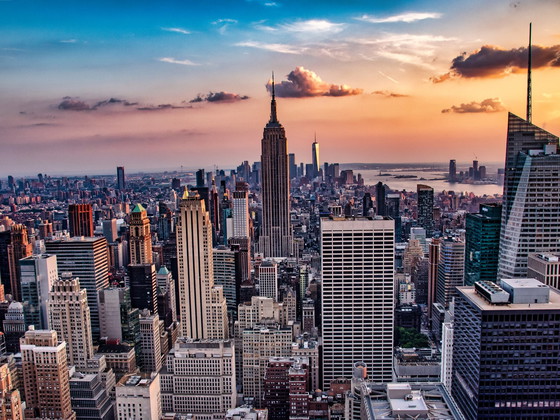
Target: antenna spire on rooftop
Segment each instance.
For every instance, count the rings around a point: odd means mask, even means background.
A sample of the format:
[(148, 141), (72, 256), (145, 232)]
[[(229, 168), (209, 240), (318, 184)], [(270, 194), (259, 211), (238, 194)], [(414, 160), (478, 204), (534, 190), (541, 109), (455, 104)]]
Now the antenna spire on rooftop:
[(528, 57), (528, 70), (527, 77), (528, 75), (527, 84), (527, 104), (526, 119), (530, 124), (532, 121), (532, 90), (531, 73), (532, 61), (531, 63), (532, 55), (532, 47), (531, 43), (532, 39), (532, 23), (530, 23), (529, 30), (529, 34)]

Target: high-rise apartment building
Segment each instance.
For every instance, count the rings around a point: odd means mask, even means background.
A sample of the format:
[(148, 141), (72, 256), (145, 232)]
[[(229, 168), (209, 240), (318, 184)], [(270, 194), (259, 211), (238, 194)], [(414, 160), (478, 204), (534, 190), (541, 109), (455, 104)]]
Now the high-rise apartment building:
[(262, 170), (262, 217), (261, 234), (259, 240), (259, 248), (265, 257), (289, 257), (293, 252), (293, 245), (292, 230), (290, 218), (290, 186), (288, 170), (287, 141), (284, 128), (277, 119), (276, 103), (274, 91), (274, 82), (272, 82), (272, 89), (271, 112), (269, 121), (263, 131), (261, 160)]
[(21, 292), (20, 283), (21, 277), (19, 261), (21, 259), (32, 255), (32, 245), (29, 241), (28, 232), (27, 228), (23, 225), (12, 225), (10, 233), (10, 242), (7, 246), (7, 250), (9, 274), (9, 284), (6, 280), (2, 283), (7, 287), (5, 293), (11, 293), (14, 299), (21, 302)]
[(41, 254), (39, 255), (33, 255), (19, 260), (21, 279), (21, 289), (22, 301), (24, 304), (24, 310), (26, 326), (33, 325), (38, 329), (46, 329), (48, 325), (47, 302), (48, 296), (54, 282), (58, 280), (58, 273), (56, 255)]
[(538, 418), (546, 419), (558, 417), (560, 410), (560, 348), (558, 344), (560, 333), (560, 293), (554, 289), (550, 289), (534, 279), (502, 279), (502, 288), (491, 282), (477, 282), (474, 287), (460, 287), (455, 303), (453, 347), (452, 394), (467, 420), (521, 419)]
[(125, 176), (124, 166), (118, 166), (117, 169), (117, 189), (120, 190), (124, 190), (126, 185)]
[(362, 361), (371, 366), (370, 376), (374, 381), (387, 382), (392, 380), (394, 272), (394, 221), (387, 218), (370, 219), (366, 218), (322, 218), (321, 224), (322, 274), (323, 278), (322, 303), (323, 325), (323, 367), (324, 387), (329, 388), (331, 382), (339, 378), (348, 378), (352, 376), (353, 366), (356, 361)]
[(195, 339), (223, 339), (228, 337), (228, 327), (227, 306), (222, 287), (214, 285), (212, 235), (212, 226), (203, 201), (198, 195), (189, 196), (186, 190), (180, 205), (177, 229), (177, 248), (180, 319), (183, 336)]
[(556, 251), (560, 250), (560, 184), (560, 155), (558, 149), (558, 137), (509, 112), (508, 117), (508, 127), (506, 147), (505, 174), (500, 242), (498, 278), (525, 277), (527, 274), (527, 259), (529, 253)]
[(93, 213), (91, 204), (70, 204), (68, 208), (68, 216), (70, 236), (73, 237), (78, 237), (82, 236), (86, 237), (90, 237), (94, 236)]
[(57, 260), (58, 273), (69, 272), (75, 277), (80, 278), (80, 286), (86, 289), (91, 318), (92, 332), (94, 340), (99, 339), (99, 324), (98, 293), (109, 286), (108, 277), (108, 261), (107, 242), (104, 237), (76, 237), (59, 239), (45, 242), (47, 253), (56, 255)]
[(166, 364), (161, 373), (161, 399), (164, 412), (172, 412), (182, 414), (191, 414), (202, 420), (222, 419), (228, 410), (235, 407), (237, 398), (234, 347), (233, 342), (229, 340), (196, 340), (180, 338), (167, 356)]
[(130, 264), (150, 264), (153, 262), (152, 253), (152, 243), (150, 225), (150, 221), (147, 215), (147, 212), (141, 204), (136, 204), (130, 214), (130, 236), (129, 240), (130, 260)]
[(20, 392), (14, 385), (14, 382), (12, 378), (12, 372), (8, 363), (2, 363), (0, 366), (0, 417), (4, 420), (23, 420), (23, 414), (21, 397)]
[(417, 219), (418, 225), (426, 230), (426, 234), (429, 238), (433, 235), (434, 227), (433, 206), (434, 208), (434, 192), (433, 188), (427, 185), (419, 184), (417, 186)]
[(497, 276), (501, 220), (502, 204), (480, 204), (479, 214), (468, 213), (466, 219), (465, 262), (465, 276), (464, 274), (465, 285), (472, 286), (477, 281), (496, 281)]
[(25, 419), (49, 419), (76, 420), (76, 413), (72, 410), (71, 404), (68, 369), (66, 352), (67, 348), (65, 341), (59, 342), (56, 331), (50, 330), (29, 330), (21, 340), (22, 365), (26, 404)]
[(60, 341), (65, 341), (67, 345), (68, 366), (76, 366), (77, 369), (86, 368), (88, 360), (92, 358), (94, 353), (93, 350), (90, 314), (86, 289), (81, 289), (79, 279), (74, 277), (69, 273), (62, 273), (60, 279), (55, 281), (49, 294), (48, 306), (49, 322), (49, 327), (56, 332)]

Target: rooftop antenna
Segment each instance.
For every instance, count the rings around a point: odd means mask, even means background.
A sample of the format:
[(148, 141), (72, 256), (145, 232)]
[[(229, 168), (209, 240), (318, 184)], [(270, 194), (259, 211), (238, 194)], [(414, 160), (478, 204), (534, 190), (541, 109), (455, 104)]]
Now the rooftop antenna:
[(276, 106), (275, 95), (275, 87), (274, 76), (274, 72), (272, 72), (271, 95), (272, 94), (271, 104), (271, 108), (270, 123), (278, 123)]
[(531, 61), (532, 51), (531, 45), (532, 31), (532, 23), (530, 23), (529, 30), (529, 34), (528, 57), (528, 64), (527, 95), (527, 105), (526, 118), (527, 122), (532, 123), (532, 92), (531, 73), (531, 69), (532, 65)]

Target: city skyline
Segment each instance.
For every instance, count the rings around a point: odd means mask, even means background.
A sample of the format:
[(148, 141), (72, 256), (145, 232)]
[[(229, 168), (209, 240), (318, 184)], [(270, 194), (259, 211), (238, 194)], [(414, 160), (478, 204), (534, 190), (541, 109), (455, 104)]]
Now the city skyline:
[(289, 153), (295, 153), (297, 161), (311, 161), (309, 149), (316, 131), (324, 161), (355, 162), (402, 162), (464, 160), (474, 153), (481, 161), (503, 161), (506, 110), (524, 117), (528, 23), (533, 21), (533, 93), (534, 123), (553, 133), (560, 131), (560, 111), (554, 106), (560, 93), (553, 80), (557, 73), (560, 34), (553, 24), (559, 8), (555, 1), (442, 4), (431, 1), (404, 1), (375, 5), (362, 1), (345, 4), (308, 1), (304, 3), (254, 1), (216, 2), (212, 8), (186, 4), (132, 5), (100, 2), (90, 6), (61, 2), (52, 3), (1, 1), (0, 10), (3, 17), (0, 46), (0, 118), (1, 176), (31, 174), (31, 166), (48, 173), (111, 172), (120, 164), (132, 172), (166, 167), (231, 166), (243, 160), (258, 161), (260, 129), (267, 119), (270, 71), (276, 71), (278, 105), (290, 144)]

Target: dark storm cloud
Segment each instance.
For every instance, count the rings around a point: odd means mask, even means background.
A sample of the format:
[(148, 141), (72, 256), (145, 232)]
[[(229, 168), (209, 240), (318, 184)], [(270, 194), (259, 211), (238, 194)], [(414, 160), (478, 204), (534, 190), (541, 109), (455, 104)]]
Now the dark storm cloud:
[[(485, 45), (475, 52), (469, 53), (465, 52), (453, 59), (449, 72), (442, 75), (433, 77), (431, 82), (438, 83), (453, 78), (469, 78), (502, 77), (512, 73), (523, 71), (527, 68), (528, 56), (527, 47), (506, 50), (495, 46)], [(560, 45), (556, 45), (547, 47), (536, 45), (532, 47), (532, 68), (560, 67)]]
[(188, 102), (190, 103), (209, 102), (235, 102), (249, 99), (249, 97), (245, 95), (241, 95), (234, 93), (221, 91), (219, 92), (210, 92), (206, 95), (200, 95), (202, 94), (196, 95), (198, 96), (193, 99)]

